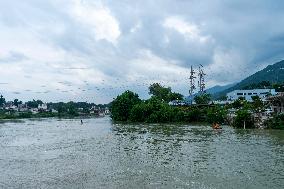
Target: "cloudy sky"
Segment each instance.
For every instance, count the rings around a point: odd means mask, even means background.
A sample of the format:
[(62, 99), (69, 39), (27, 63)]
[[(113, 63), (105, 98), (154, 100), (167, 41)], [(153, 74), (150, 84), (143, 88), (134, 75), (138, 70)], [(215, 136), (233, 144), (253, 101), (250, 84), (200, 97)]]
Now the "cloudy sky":
[(150, 83), (159, 82), (185, 95), (188, 93), (188, 86), (189, 68), (192, 64), (196, 69), (199, 64), (203, 64), (207, 74), (206, 78), (207, 86), (222, 85), (236, 82), (272, 63), (284, 59), (284, 2), (280, 0), (257, 0), (253, 1), (239, 0), (104, 0), (0, 0), (0, 91), (8, 100), (18, 98), (25, 101), (29, 99), (41, 99), (45, 101), (86, 101), (100, 103), (107, 103), (124, 90), (129, 89), (138, 93), (142, 98), (147, 98), (147, 88)]

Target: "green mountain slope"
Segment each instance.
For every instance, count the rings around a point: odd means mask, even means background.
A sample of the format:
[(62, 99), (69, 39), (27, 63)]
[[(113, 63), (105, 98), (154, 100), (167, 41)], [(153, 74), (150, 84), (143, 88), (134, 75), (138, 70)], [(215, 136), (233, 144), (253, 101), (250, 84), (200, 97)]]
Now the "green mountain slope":
[(212, 95), (213, 94), (217, 94), (215, 93), (221, 92), (236, 85), (236, 83), (231, 84), (226, 85), (222, 86), (218, 85), (212, 87), (208, 89), (206, 89), (206, 93), (208, 93)]
[(227, 93), (237, 89), (242, 89), (248, 86), (253, 84), (257, 84), (263, 82), (263, 81), (267, 81), (271, 83), (283, 83), (284, 81), (284, 60), (281, 61), (276, 63), (272, 65), (267, 66), (266, 68), (260, 71), (259, 71), (252, 75), (246, 78), (232, 87), (229, 88), (213, 95), (214, 98), (218, 98), (227, 94)]

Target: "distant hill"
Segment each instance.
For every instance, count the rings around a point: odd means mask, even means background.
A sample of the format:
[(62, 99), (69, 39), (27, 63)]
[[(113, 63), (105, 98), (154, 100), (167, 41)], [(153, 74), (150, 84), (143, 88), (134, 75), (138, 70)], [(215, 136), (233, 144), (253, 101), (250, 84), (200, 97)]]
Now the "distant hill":
[(236, 85), (236, 83), (232, 83), (234, 84), (230, 84), (223, 86), (217, 85), (208, 89), (206, 89), (206, 93), (213, 94), (215, 94), (223, 91)]
[[(221, 92), (235, 85), (237, 83), (233, 83), (233, 84), (224, 85), (224, 86), (217, 85), (208, 89), (206, 89), (206, 93), (211, 94), (213, 96), (215, 96), (213, 95)], [(185, 101), (189, 102), (191, 99), (191, 97), (190, 96), (186, 96), (185, 99)], [(193, 98), (196, 96), (200, 95), (199, 91), (197, 94), (196, 92), (193, 96)]]
[(266, 68), (260, 71), (259, 71), (252, 75), (246, 78), (240, 82), (233, 86), (213, 94), (212, 96), (215, 98), (217, 98), (226, 95), (227, 93), (237, 89), (242, 89), (248, 86), (249, 85), (256, 84), (260, 83), (264, 81), (267, 81), (271, 83), (283, 83), (284, 81), (284, 60), (281, 61), (276, 63), (272, 65), (267, 66)]

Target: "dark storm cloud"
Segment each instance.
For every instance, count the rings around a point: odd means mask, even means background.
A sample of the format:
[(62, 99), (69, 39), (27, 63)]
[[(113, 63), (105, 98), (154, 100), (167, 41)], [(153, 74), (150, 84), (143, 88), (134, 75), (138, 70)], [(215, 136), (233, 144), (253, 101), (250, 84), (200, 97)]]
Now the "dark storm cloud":
[[(208, 64), (212, 63), (212, 57), (215, 48), (232, 48), (239, 49), (244, 55), (251, 57), (245, 62), (248, 64), (253, 64), (255, 60), (261, 62), (265, 61), (269, 58), (284, 54), (278, 49), (282, 47), (281, 39), (284, 29), (284, 14), (282, 10), (284, 10), (284, 2), (282, 1), (221, 1), (184, 1), (178, 0), (174, 1), (166, 0), (161, 1), (135, 1), (135, 3), (129, 3), (129, 1), (109, 1), (108, 5), (117, 17), (123, 30), (128, 31), (138, 22), (142, 22), (142, 27), (134, 37), (130, 36), (132, 40), (130, 42), (139, 44), (133, 44), (138, 48), (148, 48), (162, 57), (177, 59), (184, 63), (190, 62), (197, 64), (201, 62)], [(164, 20), (171, 16), (179, 16), (189, 23), (193, 23), (199, 26), (202, 33), (210, 36), (214, 39), (214, 43), (207, 44), (202, 47), (194, 42), (189, 42), (185, 41), (184, 37), (176, 32), (173, 32), (168, 35), (170, 42), (167, 46), (163, 46), (163, 35), (169, 32), (161, 26)], [(267, 52), (269, 52), (268, 55), (262, 56)], [(128, 35), (122, 37), (128, 39)], [(270, 40), (276, 37), (276, 41)]]

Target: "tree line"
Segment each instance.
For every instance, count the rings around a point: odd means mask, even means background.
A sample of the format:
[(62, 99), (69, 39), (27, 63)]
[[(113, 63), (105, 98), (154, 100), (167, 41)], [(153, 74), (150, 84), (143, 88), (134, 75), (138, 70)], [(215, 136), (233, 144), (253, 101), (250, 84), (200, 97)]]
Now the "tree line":
[[(0, 95), (0, 119), (10, 119), (23, 118), (46, 117), (75, 117), (81, 115), (88, 115), (90, 114), (90, 110), (93, 106), (94, 107), (101, 109), (105, 109), (105, 108), (109, 107), (109, 104), (99, 104), (84, 102), (52, 102), (46, 103), (47, 107), (47, 109), (43, 111), (39, 109), (37, 113), (33, 114), (31, 110), (36, 109), (41, 105), (45, 103), (41, 100), (33, 100), (25, 102), (25, 103), (17, 99), (12, 100), (14, 101), (7, 102), (3, 95)], [(23, 111), (17, 111), (10, 109), (9, 108), (10, 105), (17, 106), (15, 107), (20, 107), (20, 105), (24, 105), (29, 108), (27, 109), (29, 110)]]
[(208, 105), (210, 101), (210, 95), (208, 94), (200, 95), (195, 97), (195, 100), (198, 105), (194, 106), (170, 106), (168, 102), (175, 100), (183, 100), (183, 95), (172, 91), (170, 87), (165, 87), (158, 83), (155, 83), (149, 86), (149, 93), (151, 96), (148, 100), (143, 100), (139, 98), (138, 94), (131, 91), (126, 91), (117, 97), (111, 104), (111, 116), (114, 121), (144, 122), (153, 123), (180, 122), (207, 122), (211, 123), (216, 122), (224, 122), (225, 118), (226, 112), (223, 108), (218, 106)]
[[(159, 123), (178, 122), (188, 123), (193, 122), (203, 122), (212, 123), (229, 124), (237, 128), (243, 128), (245, 123), (246, 128), (256, 128), (254, 115), (264, 112), (270, 106), (264, 102), (257, 96), (252, 97), (252, 102), (248, 102), (242, 97), (230, 104), (221, 105), (212, 103), (210, 95), (205, 93), (194, 97), (194, 100), (197, 104), (189, 106), (188, 105), (182, 106), (172, 106), (168, 103), (173, 100), (182, 100), (183, 96), (178, 93), (172, 92), (171, 88), (162, 86), (158, 83), (154, 84), (150, 85), (149, 90), (150, 98), (146, 100), (140, 99), (138, 94), (128, 90), (115, 98), (111, 104), (111, 116), (113, 121), (134, 122)], [(267, 128), (280, 129), (284, 129), (284, 116), (275, 116), (265, 123)], [(234, 115), (233, 120), (228, 116), (233, 109), (234, 111)]]

